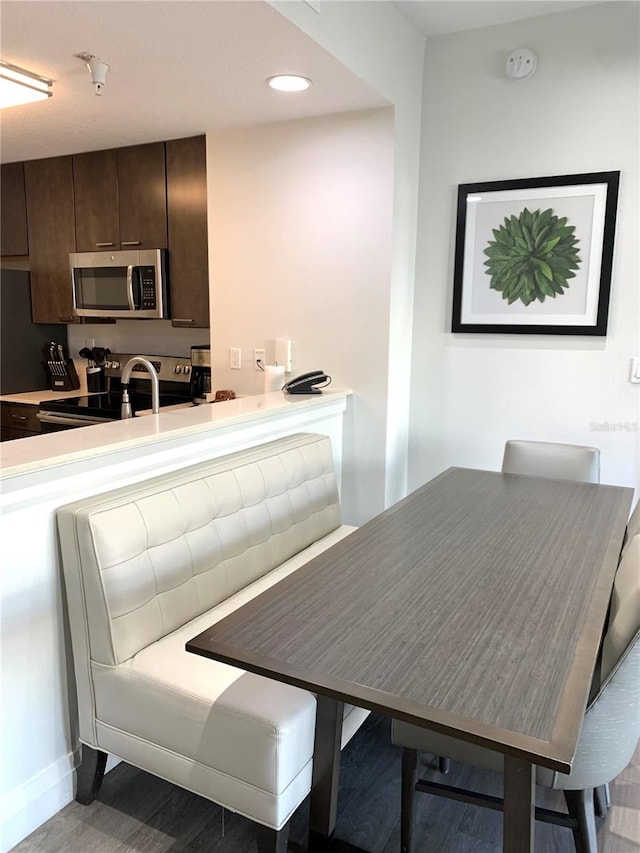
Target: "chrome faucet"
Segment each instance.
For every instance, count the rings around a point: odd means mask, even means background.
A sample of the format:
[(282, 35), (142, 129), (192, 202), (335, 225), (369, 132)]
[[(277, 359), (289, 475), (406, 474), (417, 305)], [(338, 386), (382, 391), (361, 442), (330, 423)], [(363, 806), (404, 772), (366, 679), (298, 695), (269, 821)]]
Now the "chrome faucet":
[(121, 410), (121, 419), (131, 418), (133, 414), (129, 398), (128, 389), (128, 385), (133, 367), (135, 364), (141, 364), (146, 368), (150, 375), (152, 391), (152, 414), (159, 414), (159, 383), (158, 376), (151, 362), (147, 359), (141, 356), (133, 356), (127, 363), (123, 369), (121, 377), (121, 381), (123, 386)]

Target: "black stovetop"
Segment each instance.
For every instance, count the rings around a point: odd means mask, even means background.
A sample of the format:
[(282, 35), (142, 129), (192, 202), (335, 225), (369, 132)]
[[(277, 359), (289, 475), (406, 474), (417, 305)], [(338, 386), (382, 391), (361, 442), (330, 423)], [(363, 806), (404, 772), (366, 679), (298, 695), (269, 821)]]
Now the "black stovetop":
[[(48, 401), (42, 403), (40, 408), (55, 412), (87, 415), (109, 419), (120, 419), (120, 414), (122, 399), (122, 394), (120, 390)], [(153, 408), (151, 394), (130, 390), (129, 395), (133, 413)], [(160, 406), (166, 406), (191, 402), (191, 398), (182, 394), (168, 393), (161, 390), (160, 395)]]

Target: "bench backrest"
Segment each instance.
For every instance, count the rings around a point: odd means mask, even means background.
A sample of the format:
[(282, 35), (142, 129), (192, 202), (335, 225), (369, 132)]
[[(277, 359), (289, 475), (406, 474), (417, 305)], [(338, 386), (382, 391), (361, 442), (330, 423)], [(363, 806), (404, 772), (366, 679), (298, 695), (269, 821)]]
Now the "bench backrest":
[(72, 634), (84, 633), (89, 659), (107, 665), (115, 665), (209, 609), (341, 525), (339, 500), (330, 439), (320, 435), (299, 434), (69, 504), (58, 510), (57, 519)]

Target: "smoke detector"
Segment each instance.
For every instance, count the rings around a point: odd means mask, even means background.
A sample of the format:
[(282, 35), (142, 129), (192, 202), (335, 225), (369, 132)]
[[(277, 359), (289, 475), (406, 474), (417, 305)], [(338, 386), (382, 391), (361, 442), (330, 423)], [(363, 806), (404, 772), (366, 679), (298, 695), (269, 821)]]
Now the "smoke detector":
[(101, 96), (103, 87), (106, 83), (106, 74), (110, 67), (107, 63), (90, 53), (86, 52), (81, 52), (73, 55), (85, 62), (91, 76), (91, 82), (94, 87), (95, 95)]
[(506, 63), (506, 73), (509, 78), (518, 80), (530, 77), (535, 71), (537, 67), (537, 58), (534, 52), (526, 48), (520, 48), (513, 51), (509, 56)]

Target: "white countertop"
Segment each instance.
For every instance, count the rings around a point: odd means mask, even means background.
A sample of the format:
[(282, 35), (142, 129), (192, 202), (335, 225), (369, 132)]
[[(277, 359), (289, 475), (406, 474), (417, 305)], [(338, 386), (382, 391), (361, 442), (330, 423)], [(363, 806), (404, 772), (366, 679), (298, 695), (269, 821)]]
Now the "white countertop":
[[(67, 430), (0, 443), (0, 476), (4, 479), (35, 471), (40, 471), (70, 462), (103, 455), (139, 445), (160, 443), (178, 436), (203, 434), (214, 428), (225, 428), (273, 417), (289, 411), (294, 407), (298, 409), (320, 407), (324, 404), (343, 399), (352, 393), (348, 390), (325, 390), (322, 395), (288, 395), (280, 391), (221, 402), (172, 410), (166, 409), (157, 414)], [(60, 393), (52, 393), (51, 399), (63, 397)], [(77, 396), (78, 392), (67, 392), (68, 396)]]
[(70, 398), (87, 395), (87, 390), (80, 388), (75, 390), (65, 391), (46, 389), (34, 391), (2, 395), (0, 397), (0, 401), (36, 405), (46, 401)]

